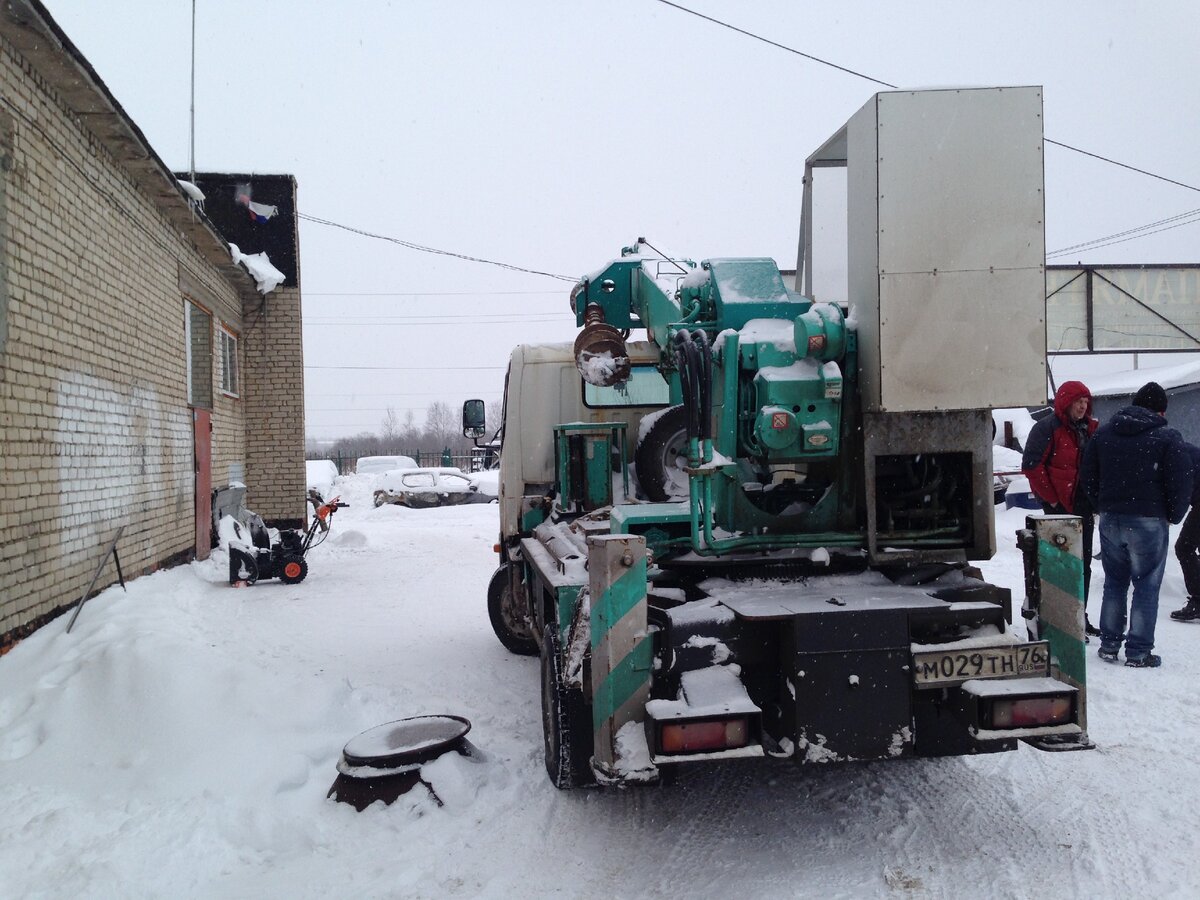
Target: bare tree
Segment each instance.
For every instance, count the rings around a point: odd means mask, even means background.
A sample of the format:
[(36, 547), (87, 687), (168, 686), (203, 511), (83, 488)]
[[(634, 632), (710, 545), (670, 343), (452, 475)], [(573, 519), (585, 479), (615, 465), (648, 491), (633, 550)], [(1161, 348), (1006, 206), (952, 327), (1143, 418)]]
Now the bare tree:
[(490, 439), (493, 434), (500, 428), (503, 418), (503, 400), (493, 400), (486, 403), (487, 431), (487, 437)]
[(410, 408), (406, 413), (404, 421), (399, 433), (400, 443), (408, 448), (414, 448), (420, 443), (421, 433), (415, 423), (415, 419), (413, 411)]
[(382, 436), (386, 444), (393, 444), (397, 442), (400, 436), (400, 427), (398, 415), (393, 407), (389, 406), (383, 419), (382, 424)]
[(425, 436), (427, 440), (434, 443), (439, 447), (451, 446), (459, 432), (458, 421), (449, 404), (443, 401), (434, 401), (426, 410)]

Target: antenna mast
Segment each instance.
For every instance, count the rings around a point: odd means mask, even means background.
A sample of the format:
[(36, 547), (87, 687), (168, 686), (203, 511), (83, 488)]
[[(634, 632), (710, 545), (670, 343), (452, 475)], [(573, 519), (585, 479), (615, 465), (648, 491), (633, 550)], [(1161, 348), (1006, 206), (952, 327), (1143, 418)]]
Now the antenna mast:
[(195, 48), (196, 44), (195, 37), (196, 5), (196, 0), (192, 0), (191, 62), (191, 80), (189, 148), (189, 174), (191, 182), (195, 183), (195, 155), (194, 151), (195, 139)]

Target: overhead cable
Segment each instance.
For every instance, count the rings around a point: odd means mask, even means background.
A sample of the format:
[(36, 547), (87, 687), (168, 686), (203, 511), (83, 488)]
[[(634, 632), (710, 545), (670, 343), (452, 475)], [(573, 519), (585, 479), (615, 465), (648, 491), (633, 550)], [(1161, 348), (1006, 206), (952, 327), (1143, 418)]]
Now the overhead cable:
[(1198, 208), (1147, 224), (1082, 243), (1047, 252), (1047, 258), (1056, 257), (1083, 250), (1088, 250), (1123, 242), (1147, 235), (1183, 226), (1200, 220), (1200, 208)]
[[(810, 60), (885, 87), (899, 90), (898, 86), (806, 53), (800, 51), (718, 19), (708, 16), (669, 0), (656, 0), (663, 4), (786, 51), (801, 56)], [(1130, 165), (1045, 137), (1044, 142), (1094, 158), (1160, 180), (1194, 191), (1200, 191), (1198, 187), (1182, 182)]]
[(575, 277), (536, 270), (515, 265), (417, 244), (412, 242), (368, 231), (307, 214), (297, 213), (299, 219), (340, 229), (364, 236), (397, 244), (411, 249), (495, 266), (509, 270), (538, 275), (574, 283), (579, 279)]

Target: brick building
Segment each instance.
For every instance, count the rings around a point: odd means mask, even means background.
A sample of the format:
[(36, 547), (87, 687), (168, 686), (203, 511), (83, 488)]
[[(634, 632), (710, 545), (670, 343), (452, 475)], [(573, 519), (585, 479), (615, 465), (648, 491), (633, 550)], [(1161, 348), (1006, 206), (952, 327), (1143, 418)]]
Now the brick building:
[[(273, 524), (298, 524), (304, 520), (303, 375), (294, 180), (289, 176), (197, 176), (214, 194), (209, 215), (195, 212), (181, 186), (78, 51), (37, 0), (5, 0), (0, 5), (0, 643), (27, 632), (77, 602), (119, 527), (125, 527), (117, 547), (125, 579), (209, 553), (212, 490), (244, 482), (247, 505)], [(239, 210), (249, 222), (249, 192), (276, 209), (258, 232), (238, 233), (245, 254), (266, 250), (286, 268), (284, 283), (264, 294), (245, 268), (233, 263), (228, 235)], [(110, 560), (95, 586), (98, 590), (117, 580)]]

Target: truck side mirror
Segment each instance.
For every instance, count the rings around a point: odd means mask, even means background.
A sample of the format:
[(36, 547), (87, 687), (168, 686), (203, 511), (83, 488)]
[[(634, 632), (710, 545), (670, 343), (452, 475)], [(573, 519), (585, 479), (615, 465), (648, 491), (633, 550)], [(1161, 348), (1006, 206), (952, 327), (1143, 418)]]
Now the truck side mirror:
[(462, 432), (464, 437), (475, 439), (483, 437), (486, 431), (486, 413), (484, 400), (479, 399), (473, 399), (464, 401), (462, 415)]

